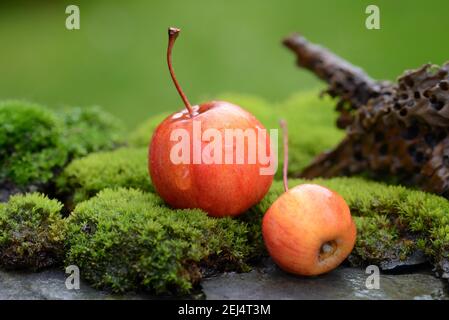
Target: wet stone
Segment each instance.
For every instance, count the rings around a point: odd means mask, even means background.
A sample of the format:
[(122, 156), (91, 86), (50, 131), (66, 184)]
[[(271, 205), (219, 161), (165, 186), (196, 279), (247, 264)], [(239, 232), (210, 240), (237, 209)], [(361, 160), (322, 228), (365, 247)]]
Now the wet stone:
[[(412, 273), (394, 274), (386, 274), (381, 272), (379, 282), (379, 289), (367, 289), (366, 284), (367, 277), (371, 274), (366, 274), (364, 269), (348, 267), (341, 267), (326, 275), (308, 278), (289, 275), (278, 268), (268, 259), (263, 265), (248, 273), (226, 273), (203, 280), (202, 287), (203, 293), (189, 298), (224, 299), (248, 299), (252, 300), (275, 299), (449, 299), (449, 289), (445, 281), (435, 277), (430, 270), (423, 270)], [(0, 271), (0, 299), (153, 299), (157, 297), (142, 293), (131, 293), (123, 295), (115, 295), (108, 292), (94, 289), (81, 281), (80, 290), (68, 290), (65, 285), (67, 275), (61, 270), (53, 269), (35, 273), (24, 273), (4, 271)]]
[(208, 299), (311, 299), (449, 299), (449, 291), (447, 285), (443, 280), (436, 278), (430, 270), (404, 274), (390, 274), (380, 273), (379, 289), (368, 289), (366, 285), (367, 277), (371, 275), (366, 273), (364, 269), (348, 267), (341, 267), (328, 274), (316, 277), (300, 277), (287, 274), (270, 263), (249, 273), (238, 274), (234, 273), (227, 273), (203, 281), (203, 289)]

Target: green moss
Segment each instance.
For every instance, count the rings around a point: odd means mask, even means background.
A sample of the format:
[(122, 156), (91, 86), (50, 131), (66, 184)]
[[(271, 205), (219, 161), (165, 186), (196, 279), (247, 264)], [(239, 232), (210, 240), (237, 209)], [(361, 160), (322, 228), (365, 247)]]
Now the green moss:
[(55, 172), (65, 164), (67, 157), (67, 151), (61, 138), (63, 130), (63, 126), (57, 117), (51, 112), (41, 106), (21, 101), (8, 101), (0, 103), (0, 185), (10, 183), (20, 187), (24, 187), (31, 184), (41, 185), (46, 183), (54, 177)]
[(172, 210), (162, 205), (162, 200), (154, 194), (142, 192), (138, 190), (120, 188), (116, 190), (107, 189), (102, 191), (95, 197), (79, 204), (68, 219), (68, 228), (67, 245), (69, 249), (65, 263), (78, 265), (83, 276), (95, 287), (108, 288), (116, 292), (144, 289), (160, 294), (169, 292), (188, 293), (201, 278), (203, 268), (212, 268), (216, 270), (243, 270), (247, 268), (245, 261), (250, 255), (252, 248), (248, 241), (248, 228), (246, 224), (231, 218), (219, 219), (210, 218), (200, 210)]
[[(444, 198), (423, 192), (412, 190), (399, 186), (393, 186), (365, 180), (360, 178), (332, 178), (334, 179), (296, 180), (291, 180), (288, 185), (293, 186), (307, 182), (316, 183), (327, 187), (339, 193), (346, 200), (357, 223), (358, 231), (356, 246), (353, 252), (355, 260), (376, 264), (394, 259), (404, 261), (417, 250), (423, 250), (433, 264), (439, 265), (449, 258), (449, 201)], [(269, 193), (253, 210), (259, 214), (263, 214), (283, 191), (282, 183), (277, 181), (273, 185)]]
[[(329, 150), (341, 141), (344, 135), (343, 131), (336, 128), (335, 123), (337, 118), (337, 114), (334, 110), (334, 104), (331, 99), (326, 97), (320, 98), (317, 89), (312, 91), (300, 92), (294, 95), (289, 99), (281, 104), (277, 112), (287, 121), (289, 137), (289, 174), (298, 173), (305, 167), (318, 155), (324, 151)], [(278, 170), (277, 178), (281, 178), (281, 170)], [(278, 150), (282, 150), (282, 144)]]
[(130, 146), (137, 147), (148, 147), (152, 136), (153, 132), (156, 128), (166, 117), (170, 115), (169, 111), (164, 113), (158, 114), (150, 118), (140, 125), (128, 135), (128, 142)]
[(111, 150), (116, 148), (124, 143), (124, 138), (123, 127), (120, 121), (108, 113), (98, 106), (94, 106), (89, 108), (68, 108), (59, 114), (64, 124), (64, 141), (71, 158), (77, 158), (93, 152), (105, 150)]
[(57, 114), (43, 106), (21, 101), (5, 101), (0, 104), (0, 185), (11, 193), (29, 190), (46, 190), (61, 170), (67, 163), (69, 159), (76, 158), (98, 150), (107, 150), (115, 148), (123, 142), (122, 137), (121, 125), (117, 120), (97, 107), (87, 108), (69, 108)]
[(235, 218), (242, 223), (246, 224), (248, 231), (248, 243), (251, 249), (250, 248), (248, 259), (252, 259), (257, 260), (262, 257), (268, 255), (268, 251), (267, 253), (264, 242), (262, 235), (262, 221), (264, 212), (259, 211), (252, 208), (247, 212)]
[(67, 202), (75, 204), (88, 199), (94, 196), (100, 191), (106, 188), (127, 187), (149, 191), (153, 190), (147, 167), (147, 148), (121, 148), (113, 151), (101, 152), (93, 153), (85, 157), (72, 161), (65, 169), (57, 180), (57, 186), (60, 193), (70, 197)]
[(358, 265), (374, 264), (386, 269), (389, 269), (397, 263), (404, 262), (408, 259), (418, 250), (417, 241), (418, 239), (411, 234), (401, 228), (389, 217), (385, 215), (379, 215), (370, 217), (354, 217), (357, 226), (358, 234), (355, 247), (350, 259), (353, 264)]
[(58, 201), (48, 199), (46, 196), (36, 193), (12, 196), (7, 203), (0, 205), (0, 266), (10, 269), (27, 269), (36, 270), (53, 265), (61, 261), (65, 231), (65, 224), (60, 214), (62, 206)]

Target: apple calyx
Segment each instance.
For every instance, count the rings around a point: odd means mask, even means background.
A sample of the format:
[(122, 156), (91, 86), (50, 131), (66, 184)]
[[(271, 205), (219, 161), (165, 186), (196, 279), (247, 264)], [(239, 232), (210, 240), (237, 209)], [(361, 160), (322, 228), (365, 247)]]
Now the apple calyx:
[(321, 246), (319, 254), (319, 261), (323, 261), (332, 256), (337, 250), (337, 243), (333, 240), (325, 242), (322, 246)]
[(181, 30), (178, 28), (173, 27), (169, 27), (168, 32), (169, 39), (168, 43), (167, 54), (167, 62), (171, 77), (176, 88), (180, 96), (183, 101), (186, 108), (191, 118), (192, 116), (193, 118), (193, 110), (191, 105), (183, 91), (176, 78), (172, 65), (172, 49), (177, 38)]

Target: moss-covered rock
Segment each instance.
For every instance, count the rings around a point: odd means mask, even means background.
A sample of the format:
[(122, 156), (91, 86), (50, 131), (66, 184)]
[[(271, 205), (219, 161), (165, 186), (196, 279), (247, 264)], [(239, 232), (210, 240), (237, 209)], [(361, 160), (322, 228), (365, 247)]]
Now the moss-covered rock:
[(10, 195), (21, 192), (34, 191), (51, 192), (54, 181), (63, 168), (71, 159), (79, 157), (95, 151), (113, 149), (123, 143), (123, 135), (120, 122), (98, 107), (88, 108), (68, 108), (63, 111), (56, 113), (42, 106), (22, 101), (6, 101), (0, 103), (0, 201), (6, 201)]
[[(423, 252), (429, 261), (433, 263), (442, 273), (449, 272), (448, 262), (449, 258), (449, 201), (442, 197), (397, 186), (393, 186), (357, 178), (332, 178), (334, 179), (296, 180), (291, 180), (288, 185), (293, 186), (301, 183), (310, 182), (320, 184), (338, 192), (346, 200), (357, 223), (358, 231), (356, 245), (352, 254), (353, 263), (374, 264), (390, 264), (393, 260), (399, 263), (408, 259), (418, 251)], [(270, 191), (264, 199), (252, 209), (261, 216), (284, 190), (281, 181), (274, 183)]]
[(147, 164), (147, 148), (130, 148), (126, 147), (111, 151), (93, 153), (85, 157), (72, 161), (64, 170), (57, 180), (57, 187), (59, 191), (67, 201), (67, 204), (75, 204), (88, 199), (94, 196), (100, 191), (107, 188), (125, 187), (139, 189), (145, 191), (153, 191), (151, 180), (148, 173)]
[(63, 126), (57, 117), (50, 111), (41, 106), (21, 101), (7, 101), (0, 103), (0, 185), (10, 186), (12, 188), (18, 187), (22, 189), (30, 185), (41, 186), (49, 182), (54, 176), (55, 172), (65, 164), (68, 154), (62, 138)]
[(93, 152), (116, 149), (119, 146), (124, 144), (124, 132), (122, 123), (116, 118), (102, 109), (101, 107), (93, 106), (94, 107), (84, 108), (77, 107), (64, 109), (59, 115), (64, 124), (64, 129), (63, 136), (70, 158), (78, 158)]
[(153, 193), (144, 193), (139, 190), (120, 188), (116, 190), (108, 189), (102, 191), (95, 197), (79, 204), (68, 219), (67, 254), (66, 264), (75, 264), (80, 267), (82, 275), (95, 287), (108, 288), (116, 292), (142, 289), (161, 294), (169, 292), (188, 293), (202, 277), (202, 270), (211, 268), (216, 271), (225, 270), (243, 270), (247, 268), (245, 261), (255, 249), (248, 240), (248, 227), (246, 223), (231, 218), (217, 219), (211, 218), (199, 210), (172, 210), (164, 207), (160, 198)]
[[(246, 262), (265, 254), (260, 225), (264, 213), (283, 191), (283, 184), (279, 181), (274, 183), (266, 197), (248, 213), (236, 219), (213, 219), (198, 210), (173, 210), (166, 207), (157, 195), (132, 189), (105, 189), (89, 200), (79, 204), (68, 219), (69, 228), (67, 263), (75, 263), (82, 268), (84, 277), (96, 287), (108, 288), (118, 292), (143, 289), (159, 293), (188, 293), (208, 270), (246, 270)], [(336, 178), (325, 180), (290, 180), (290, 186), (308, 182), (318, 183), (337, 191), (345, 198), (356, 221), (358, 232), (356, 245), (350, 258), (350, 262), (357, 265), (375, 264), (385, 267), (393, 262), (400, 264), (419, 251), (443, 273), (448, 260), (449, 244), (449, 202), (441, 197), (397, 186), (391, 186), (358, 178)]]
[[(122, 144), (120, 123), (98, 109), (70, 109), (57, 114), (39, 106), (21, 102), (0, 103), (0, 201), (5, 187), (9, 190), (21, 187), (23, 191), (53, 183), (57, 176), (57, 194), (66, 200), (66, 209), (75, 209), (68, 219), (67, 263), (79, 265), (83, 275), (93, 286), (108, 288), (118, 292), (143, 289), (159, 293), (171, 292), (188, 293), (206, 272), (225, 270), (246, 270), (248, 260), (266, 254), (260, 228), (263, 215), (272, 203), (283, 191), (281, 181), (275, 182), (266, 197), (246, 214), (236, 219), (212, 219), (199, 210), (173, 210), (165, 206), (160, 198), (155, 194), (147, 170), (147, 149), (153, 129), (169, 114), (161, 114), (150, 119), (129, 136), (129, 143), (137, 147), (123, 147), (113, 151), (96, 151), (113, 149)], [(443, 273), (449, 273), (449, 202), (444, 198), (397, 186), (391, 186), (358, 178), (336, 178), (327, 180), (319, 179), (311, 181), (334, 189), (345, 198), (355, 218), (358, 231), (357, 242), (349, 261), (354, 264), (376, 264), (382, 267), (393, 262), (405, 262), (419, 251)], [(0, 204), (0, 265), (10, 268), (26, 268), (37, 269), (56, 263), (61, 255), (64, 221), (60, 216), (61, 204), (38, 194), (11, 197), (8, 203)], [(269, 129), (278, 127), (279, 118), (287, 119), (289, 126), (290, 172), (296, 172), (308, 164), (314, 156), (331, 147), (341, 139), (343, 133), (333, 127), (336, 116), (328, 99), (320, 100), (314, 92), (299, 93), (281, 104), (270, 104), (261, 99), (244, 95), (224, 95), (219, 98), (242, 106), (253, 114)], [(290, 180), (291, 186), (310, 181)], [(276, 178), (282, 177), (280, 169)]]
[(354, 265), (361, 265), (374, 264), (385, 270), (389, 270), (398, 267), (407, 266), (422, 263), (427, 260), (419, 250), (418, 240), (420, 242), (418, 234), (413, 234), (408, 230), (404, 229), (396, 223), (387, 215), (374, 215), (376, 216), (364, 217), (357, 216), (354, 218), (358, 232), (358, 236), (355, 248), (349, 260)]
[(65, 223), (60, 214), (62, 206), (57, 200), (51, 200), (45, 196), (37, 193), (22, 195), (11, 196), (8, 202), (0, 205), (0, 266), (9, 269), (25, 269), (36, 270), (53, 265), (61, 261), (63, 257), (63, 250), (65, 231)]

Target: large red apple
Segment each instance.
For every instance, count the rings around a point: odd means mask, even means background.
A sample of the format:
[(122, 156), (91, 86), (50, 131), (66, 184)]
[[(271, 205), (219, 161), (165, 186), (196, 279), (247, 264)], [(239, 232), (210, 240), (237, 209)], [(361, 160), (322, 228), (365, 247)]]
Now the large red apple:
[[(183, 111), (175, 113), (166, 118), (156, 129), (151, 140), (149, 151), (149, 171), (154, 186), (159, 195), (171, 206), (175, 208), (198, 208), (202, 209), (212, 216), (234, 216), (242, 213), (261, 200), (268, 191), (273, 180), (274, 172), (262, 174), (263, 168), (267, 167), (267, 163), (261, 163), (260, 158), (255, 162), (249, 161), (249, 150), (255, 148), (271, 153), (270, 139), (268, 134), (262, 139), (251, 140), (245, 138), (238, 148), (236, 139), (228, 140), (227, 144), (224, 139), (227, 130), (240, 129), (244, 132), (248, 129), (256, 134), (264, 129), (263, 125), (251, 114), (238, 106), (222, 101), (213, 101), (195, 106), (191, 106), (175, 78), (171, 63), (171, 49), (180, 29), (169, 28), (169, 44), (167, 54), (169, 69), (176, 87), (186, 107)], [(221, 162), (201, 157), (203, 151), (213, 142), (217, 142), (218, 137), (224, 137), (219, 150), (222, 155)], [(180, 142), (179, 132), (189, 137), (187, 147), (183, 149), (184, 156), (189, 160), (185, 162), (174, 161), (173, 155), (177, 155)], [(213, 139), (201, 139), (212, 129), (217, 136)], [(243, 160), (238, 163), (234, 155), (242, 151), (241, 145), (244, 153)], [(225, 162), (225, 153), (234, 153), (233, 161)], [(218, 149), (210, 153), (210, 158), (216, 156)]]
[[(286, 191), (274, 202), (263, 217), (262, 232), (266, 247), (270, 255), (277, 265), (287, 272), (300, 275), (317, 275), (328, 272), (342, 263), (351, 252), (354, 246), (356, 237), (356, 228), (348, 206), (343, 198), (335, 192), (322, 186), (314, 184), (302, 184), (288, 190), (287, 181), (287, 161), (288, 157), (287, 136), (285, 131), (284, 136), (284, 187)], [(282, 124), (285, 130), (285, 122)]]

